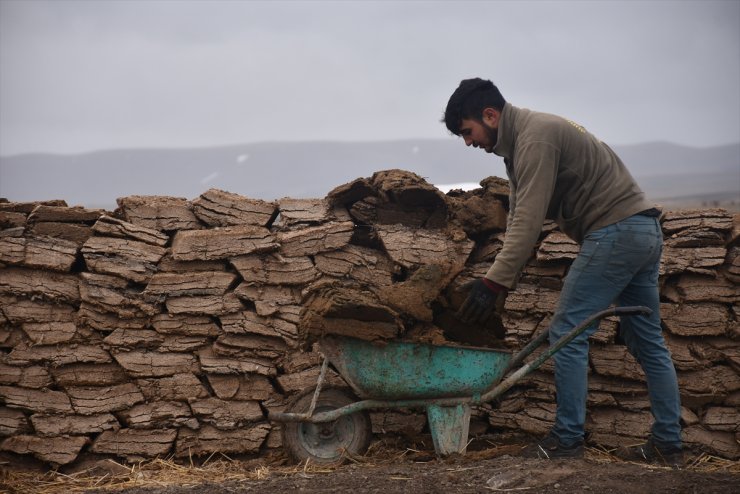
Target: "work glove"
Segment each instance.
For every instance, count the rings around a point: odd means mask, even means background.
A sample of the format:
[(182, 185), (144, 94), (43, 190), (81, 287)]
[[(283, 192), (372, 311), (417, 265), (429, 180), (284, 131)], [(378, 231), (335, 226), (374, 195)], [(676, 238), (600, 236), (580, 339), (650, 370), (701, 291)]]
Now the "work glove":
[(503, 306), (509, 289), (484, 277), (470, 282), (464, 285), (463, 288), (471, 288), (467, 297), (456, 314), (459, 319), (466, 323), (473, 324), (485, 324), (491, 317), (495, 313), (499, 313), (503, 312)]

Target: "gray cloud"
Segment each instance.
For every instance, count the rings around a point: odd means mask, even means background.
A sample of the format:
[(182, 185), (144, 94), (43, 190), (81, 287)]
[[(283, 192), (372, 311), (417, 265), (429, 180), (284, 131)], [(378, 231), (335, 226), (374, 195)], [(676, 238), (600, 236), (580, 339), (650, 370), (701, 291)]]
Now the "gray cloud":
[(0, 0), (0, 155), (33, 151), (72, 152), (131, 147), (183, 147), (286, 140), (366, 140), (439, 137), (447, 134), (438, 121), (447, 99), (462, 78), (477, 76), (493, 79), (513, 104), (561, 114), (582, 123), (607, 142), (618, 144), (662, 140), (697, 146), (740, 141), (740, 1), (587, 2), (583, 1), (340, 2), (284, 1), (138, 1)]

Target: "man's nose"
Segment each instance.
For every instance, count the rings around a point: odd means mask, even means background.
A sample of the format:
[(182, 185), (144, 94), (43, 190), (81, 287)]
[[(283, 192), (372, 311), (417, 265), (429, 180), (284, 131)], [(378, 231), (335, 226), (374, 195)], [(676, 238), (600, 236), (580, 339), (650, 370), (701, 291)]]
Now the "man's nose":
[(464, 141), (466, 145), (466, 146), (470, 146), (473, 142), (472, 138), (468, 136), (464, 136)]

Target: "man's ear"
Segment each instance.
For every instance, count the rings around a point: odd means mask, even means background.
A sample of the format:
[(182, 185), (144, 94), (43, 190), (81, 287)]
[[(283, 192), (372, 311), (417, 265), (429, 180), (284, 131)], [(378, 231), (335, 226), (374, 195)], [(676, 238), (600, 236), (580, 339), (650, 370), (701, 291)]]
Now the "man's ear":
[(501, 113), (500, 111), (495, 109), (496, 108), (488, 107), (483, 110), (482, 114), (482, 118), (483, 122), (487, 124), (489, 127), (497, 129), (499, 124)]

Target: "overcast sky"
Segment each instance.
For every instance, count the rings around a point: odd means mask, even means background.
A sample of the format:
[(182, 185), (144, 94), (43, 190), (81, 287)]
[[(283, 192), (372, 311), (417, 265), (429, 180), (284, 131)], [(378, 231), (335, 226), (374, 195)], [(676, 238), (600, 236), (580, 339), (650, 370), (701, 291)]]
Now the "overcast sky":
[(740, 1), (394, 1), (310, 1), (0, 0), (0, 156), (34, 151), (72, 153), (115, 148), (188, 147), (290, 140), (378, 140), (416, 138), (451, 138), (439, 120), (450, 95), (461, 79), (478, 76), (493, 80), (513, 105), (560, 114), (581, 123), (610, 145), (662, 140), (694, 146), (709, 146), (740, 141)]

